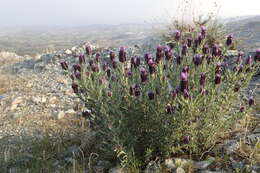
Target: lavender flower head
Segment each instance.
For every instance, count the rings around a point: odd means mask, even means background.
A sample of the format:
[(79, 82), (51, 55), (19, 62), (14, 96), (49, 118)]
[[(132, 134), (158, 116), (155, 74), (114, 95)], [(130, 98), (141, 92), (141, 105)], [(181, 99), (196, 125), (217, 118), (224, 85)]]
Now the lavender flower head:
[(180, 31), (177, 30), (175, 33), (175, 40), (178, 41), (180, 40), (181, 35)]
[(90, 46), (86, 46), (85, 51), (86, 51), (86, 55), (92, 55), (92, 50)]
[(182, 48), (181, 52), (182, 56), (186, 56), (187, 55), (187, 51), (188, 47), (185, 43), (182, 47)]
[(205, 87), (206, 81), (206, 73), (202, 72), (204, 73), (201, 73), (200, 79), (200, 83), (201, 87)]
[(231, 34), (227, 37), (226, 44), (228, 46), (232, 45), (233, 41), (233, 35)]
[(256, 51), (254, 59), (256, 62), (259, 61), (260, 61), (260, 49), (259, 47)]
[(221, 74), (217, 73), (215, 76), (215, 84), (217, 85), (221, 83)]
[(79, 64), (81, 64), (86, 63), (84, 54), (80, 54), (82, 55), (79, 55)]
[(180, 80), (180, 91), (183, 92), (186, 90), (188, 90), (188, 73), (182, 72), (181, 71)]
[(67, 61), (61, 61), (60, 63), (62, 68), (65, 70), (68, 70), (68, 66), (66, 62)]
[(204, 38), (206, 34), (206, 32), (207, 30), (205, 26), (201, 26), (201, 33)]
[(123, 63), (126, 61), (126, 52), (124, 47), (121, 47), (119, 51), (119, 61)]
[(209, 47), (206, 43), (203, 47), (202, 52), (203, 50), (203, 54), (208, 54), (209, 52)]
[(201, 64), (202, 64), (203, 56), (200, 54), (196, 54), (193, 58), (193, 63), (197, 66)]
[(109, 56), (110, 54), (110, 59), (111, 61), (115, 60), (115, 53), (112, 51), (110, 51)]
[(188, 38), (187, 39), (187, 46), (190, 47), (192, 46), (192, 38), (190, 37)]

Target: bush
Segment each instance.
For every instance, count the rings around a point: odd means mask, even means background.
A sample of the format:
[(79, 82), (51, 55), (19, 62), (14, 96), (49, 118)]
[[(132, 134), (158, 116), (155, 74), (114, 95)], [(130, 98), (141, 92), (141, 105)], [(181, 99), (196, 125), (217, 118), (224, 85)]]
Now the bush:
[[(112, 50), (108, 55), (104, 52), (93, 54), (90, 47), (86, 47), (86, 55), (80, 55), (79, 64), (73, 65), (71, 69), (64, 60), (61, 64), (73, 80), (72, 87), (74, 91), (85, 104), (87, 109), (81, 114), (89, 120), (90, 126), (96, 133), (100, 142), (97, 146), (105, 159), (120, 161), (123, 166), (130, 166), (141, 167), (156, 157), (166, 157), (180, 154), (199, 155), (217, 142), (219, 138), (226, 133), (235, 121), (243, 117), (245, 111), (254, 104), (253, 97), (246, 101), (250, 103), (245, 105), (245, 100), (242, 96), (242, 91), (248, 84), (258, 65), (254, 62), (252, 57), (248, 57), (244, 63), (239, 55), (235, 64), (227, 64), (225, 54), (233, 42), (232, 37), (228, 37), (225, 46), (220, 47), (216, 44), (212, 46), (205, 46), (207, 31), (202, 27), (200, 42), (189, 41), (182, 44), (182, 36), (180, 32), (176, 32), (175, 39), (176, 45), (172, 47), (158, 45), (155, 54), (145, 54), (143, 59), (138, 56), (130, 56), (124, 47), (120, 48), (118, 58)], [(257, 62), (260, 55), (258, 54), (255, 59)]]

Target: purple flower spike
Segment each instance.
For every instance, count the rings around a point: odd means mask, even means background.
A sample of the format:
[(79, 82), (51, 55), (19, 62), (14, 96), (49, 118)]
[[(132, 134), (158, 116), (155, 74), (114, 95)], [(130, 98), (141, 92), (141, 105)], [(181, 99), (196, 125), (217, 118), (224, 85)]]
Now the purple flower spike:
[(197, 66), (201, 64), (202, 64), (202, 57), (203, 59), (202, 55), (198, 54), (196, 54), (193, 58), (193, 63)]
[(254, 59), (256, 62), (259, 61), (260, 61), (260, 49), (259, 47), (256, 51)]
[(157, 46), (156, 58), (156, 62), (158, 63), (163, 59), (165, 54), (164, 55), (163, 49), (164, 48), (160, 45)]
[(173, 59), (172, 51), (168, 46), (164, 48), (166, 49), (164, 50), (165, 54), (165, 58), (166, 60), (170, 60)]
[(215, 76), (215, 84), (217, 85), (221, 83), (221, 74), (217, 73)]
[(82, 112), (82, 117), (87, 118), (91, 116), (91, 111), (89, 110)]
[(180, 40), (181, 35), (180, 31), (176, 31), (175, 34), (175, 40), (178, 41)]
[(148, 80), (148, 74), (144, 68), (141, 68), (140, 73), (141, 71), (140, 77), (141, 75), (141, 81), (144, 82)]
[(189, 144), (191, 140), (191, 137), (189, 136), (185, 136), (183, 140), (184, 144)]
[(61, 61), (60, 63), (62, 68), (65, 70), (68, 70), (68, 66), (66, 62), (65, 61)]
[(108, 79), (109, 78), (111, 77), (111, 69), (109, 67), (106, 71)]
[(112, 51), (110, 51), (109, 55), (110, 57), (111, 62), (112, 61), (115, 60), (115, 53)]
[(119, 51), (119, 61), (123, 63), (126, 61), (126, 52), (124, 47), (121, 47)]
[(199, 46), (202, 42), (203, 38), (202, 34), (199, 34), (198, 37), (198, 44)]
[(255, 103), (254, 98), (251, 96), (248, 101), (249, 105), (249, 106), (253, 106)]
[(182, 70), (183, 73), (187, 73), (188, 75), (189, 71), (189, 67), (188, 66), (184, 66)]
[(134, 88), (134, 94), (136, 97), (141, 95), (140, 87), (137, 83)]
[(146, 62), (147, 64), (150, 58), (151, 59), (152, 59), (152, 55), (148, 53), (147, 52), (144, 56), (144, 58)]
[(188, 90), (188, 74), (183, 72), (181, 72), (180, 79), (181, 80), (180, 83), (180, 91), (183, 92), (185, 91), (183, 90)]
[(95, 56), (96, 62), (99, 62), (101, 55), (99, 52), (97, 53), (96, 54), (96, 58)]
[(91, 68), (93, 72), (99, 72), (99, 69), (98, 65), (94, 64), (94, 66), (93, 64)]
[(206, 32), (207, 30), (205, 26), (201, 26), (201, 32), (202, 36), (204, 36), (205, 38)]
[(163, 46), (159, 45), (157, 47), (157, 52), (162, 52), (163, 50)]
[(79, 57), (79, 64), (81, 64), (86, 63), (85, 58), (85, 57), (82, 53)]
[(92, 50), (90, 46), (86, 46), (85, 51), (86, 49), (86, 55), (92, 55)]
[(212, 48), (212, 56), (218, 56), (219, 52), (219, 46), (216, 44), (214, 44)]
[(192, 46), (192, 38), (190, 37), (188, 38), (187, 39), (187, 46), (190, 47)]
[(151, 101), (152, 100), (156, 97), (155, 96), (154, 92), (150, 92), (152, 91), (148, 92), (148, 97)]
[(200, 83), (201, 87), (205, 87), (206, 81), (206, 73), (202, 72), (204, 73), (201, 73), (200, 79)]
[(81, 73), (79, 72), (75, 72), (75, 77), (79, 80), (81, 80)]
[(204, 45), (202, 50), (203, 52), (203, 54), (208, 54), (209, 52), (209, 47), (206, 43), (206, 45)]
[(238, 56), (236, 60), (236, 64), (241, 64), (242, 62), (242, 56)]
[(180, 65), (182, 61), (182, 58), (179, 54), (176, 59), (177, 64)]
[(245, 107), (243, 106), (240, 107), (240, 112), (243, 113), (245, 109)]
[(226, 44), (228, 46), (232, 45), (233, 41), (233, 35), (230, 35), (227, 37)]
[(213, 59), (212, 55), (208, 55), (207, 58), (207, 63), (209, 64)]
[(75, 94), (78, 94), (79, 92), (78, 85), (75, 83), (73, 83), (72, 86), (72, 88)]
[(80, 64), (77, 64), (73, 65), (73, 67), (75, 72), (78, 71), (80, 72), (81, 71), (81, 67)]
[(251, 55), (249, 55), (246, 60), (246, 65), (251, 65), (253, 63), (253, 59)]
[(185, 43), (182, 47), (182, 48), (181, 52), (182, 56), (186, 56), (187, 55), (187, 51), (188, 47)]

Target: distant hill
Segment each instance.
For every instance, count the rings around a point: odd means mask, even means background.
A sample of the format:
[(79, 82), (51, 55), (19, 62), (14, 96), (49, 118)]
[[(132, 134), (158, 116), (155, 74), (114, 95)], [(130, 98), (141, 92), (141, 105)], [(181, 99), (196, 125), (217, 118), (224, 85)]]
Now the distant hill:
[(249, 51), (253, 51), (257, 48), (260, 48), (260, 15), (258, 16), (250, 16), (238, 18), (230, 19), (226, 24), (227, 33), (233, 33), (235, 37), (239, 39), (238, 48), (242, 50), (247, 52)]

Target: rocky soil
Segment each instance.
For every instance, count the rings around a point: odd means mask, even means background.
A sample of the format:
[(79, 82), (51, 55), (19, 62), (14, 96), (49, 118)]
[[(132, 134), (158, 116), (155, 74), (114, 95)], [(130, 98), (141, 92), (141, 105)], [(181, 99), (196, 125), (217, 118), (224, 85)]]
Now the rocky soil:
[[(40, 136), (46, 123), (50, 124), (56, 128), (64, 128), (64, 119), (69, 123), (73, 120), (79, 120), (81, 111), (85, 108), (73, 92), (71, 88), (71, 81), (69, 77), (65, 77), (59, 63), (61, 60), (65, 60), (72, 64), (78, 61), (77, 55), (84, 50), (85, 43), (81, 45), (73, 47), (72, 49), (62, 50), (52, 54), (48, 54), (36, 57), (20, 57), (14, 54), (5, 52), (0, 54), (0, 74), (1, 79), (0, 88), (0, 145), (2, 145), (2, 149), (13, 144), (19, 137), (31, 137)], [(247, 117), (255, 122), (254, 126), (245, 131), (240, 127), (244, 124), (237, 125), (236, 129), (232, 135), (232, 139), (226, 139), (224, 143), (212, 147), (208, 152), (218, 152), (223, 158), (211, 157), (201, 161), (193, 161), (186, 159), (174, 158), (165, 160), (166, 168), (172, 172), (181, 173), (185, 172), (187, 165), (191, 165), (196, 172), (205, 173), (235, 172), (235, 170), (247, 171), (253, 173), (260, 172), (260, 165), (251, 162), (246, 158), (251, 155), (258, 158), (260, 163), (260, 127), (260, 112), (256, 112), (254, 116)], [(249, 90), (254, 93), (256, 99), (260, 99), (260, 77), (258, 76), (252, 80)], [(148, 166), (146, 172), (158, 172), (161, 167), (159, 163), (155, 162), (151, 162)], [(95, 168), (105, 172), (105, 166), (101, 163)], [(224, 157), (227, 157), (227, 164), (224, 166), (220, 164)], [(112, 168), (109, 172), (123, 172), (118, 168)], [(66, 129), (70, 129), (69, 125)]]

